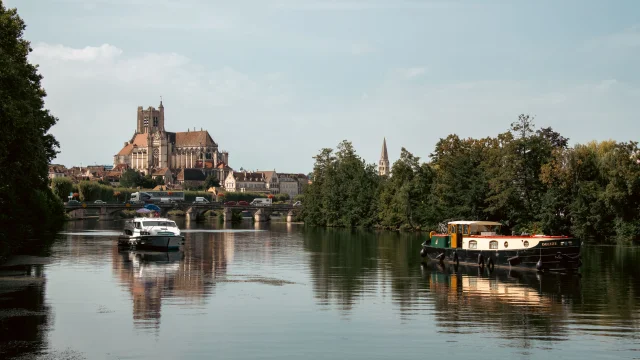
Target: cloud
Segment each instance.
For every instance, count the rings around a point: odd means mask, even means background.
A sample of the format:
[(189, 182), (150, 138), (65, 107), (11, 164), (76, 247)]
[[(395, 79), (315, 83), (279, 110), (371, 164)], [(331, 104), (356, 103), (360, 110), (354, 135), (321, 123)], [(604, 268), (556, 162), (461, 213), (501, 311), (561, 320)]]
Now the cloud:
[(221, 146), (230, 152), (231, 166), (250, 168), (276, 168), (281, 171), (307, 171), (311, 169), (313, 156), (323, 147), (334, 146), (342, 139), (350, 139), (367, 162), (376, 162), (383, 136), (387, 136), (391, 159), (397, 158), (402, 145), (425, 160), (439, 138), (454, 132), (464, 137), (494, 136), (506, 130), (521, 112), (536, 115), (536, 125), (552, 127), (575, 142), (603, 139), (629, 140), (627, 135), (640, 131), (635, 114), (640, 89), (632, 84), (613, 77), (580, 83), (486, 80), (455, 82), (425, 76), (428, 68), (421, 66), (389, 69), (371, 77), (366, 86), (337, 94), (317, 93), (318, 89), (308, 84), (309, 77), (297, 79), (282, 71), (250, 72), (232, 66), (210, 67), (178, 53), (134, 53), (110, 44), (77, 48), (54, 44), (37, 44), (29, 59), (40, 64), (44, 88), (48, 91), (47, 106), (61, 121), (51, 130), (63, 146), (58, 161), (68, 165), (93, 162), (111, 163), (113, 154), (134, 134), (136, 106), (157, 106), (161, 94), (164, 98), (167, 131), (182, 131), (193, 127), (207, 129)]
[[(283, 113), (278, 110), (295, 99), (285, 74), (274, 72), (262, 74), (249, 74), (229, 66), (213, 69), (193, 62), (190, 58), (174, 53), (130, 53), (110, 44), (74, 48), (56, 44), (40, 44), (34, 46), (29, 61), (40, 65), (39, 69), (44, 78), (42, 83), (48, 94), (46, 101), (47, 107), (61, 120), (53, 127), (52, 132), (62, 144), (62, 152), (56, 161), (70, 165), (89, 162), (112, 163), (112, 157), (131, 136), (135, 127), (135, 113), (137, 106), (157, 106), (162, 94), (167, 115), (167, 131), (184, 131), (188, 128), (205, 128), (228, 150), (234, 152), (233, 139), (239, 137), (239, 131), (250, 129), (258, 136), (265, 132), (278, 131), (273, 125), (273, 117), (282, 117)], [(245, 144), (236, 143), (237, 149), (246, 149)], [(238, 155), (237, 160), (244, 159)]]
[(85, 62), (94, 61), (105, 61), (114, 59), (122, 54), (122, 50), (114, 46), (108, 44), (104, 44), (98, 47), (94, 47), (88, 46), (81, 49), (76, 49), (67, 47), (60, 45), (39, 44), (35, 46), (31, 55), (34, 58), (53, 60), (74, 61), (81, 61)]

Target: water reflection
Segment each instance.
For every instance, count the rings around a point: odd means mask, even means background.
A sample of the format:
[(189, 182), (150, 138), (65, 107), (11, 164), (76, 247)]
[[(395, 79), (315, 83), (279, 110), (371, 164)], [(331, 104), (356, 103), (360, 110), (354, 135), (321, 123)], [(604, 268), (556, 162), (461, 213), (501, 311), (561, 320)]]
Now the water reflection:
[(531, 340), (566, 340), (568, 328), (563, 324), (569, 318), (571, 298), (579, 297), (581, 285), (580, 277), (563, 275), (540, 275), (534, 272), (518, 272), (500, 269), (491, 272), (471, 266), (460, 266), (457, 270), (451, 266), (447, 267), (432, 264), (423, 266), (423, 278), (428, 285), (434, 302), (436, 326), (445, 333), (470, 334), (488, 330), (499, 335), (503, 339), (521, 339), (520, 347), (529, 348)]
[(183, 251), (167, 253), (119, 251), (110, 232), (119, 232), (121, 222), (71, 222), (53, 248), (47, 265), (15, 267), (0, 273), (0, 358), (24, 355), (24, 351), (47, 354), (69, 348), (89, 358), (211, 358), (212, 348), (222, 358), (255, 358), (267, 356), (280, 359), (334, 357), (361, 358), (413, 358), (424, 355), (426, 347), (435, 356), (479, 356), (505, 357), (535, 354), (528, 349), (544, 350), (544, 355), (581, 358), (614, 354), (618, 357), (639, 357), (640, 329), (640, 249), (619, 247), (584, 247), (582, 277), (558, 275), (540, 276), (534, 272), (480, 271), (475, 267), (421, 266), (419, 251), (423, 235), (339, 229), (315, 229), (296, 224), (244, 222), (240, 224), (183, 223), (186, 239)]
[(118, 250), (117, 246), (112, 247), (112, 268), (120, 283), (128, 288), (131, 294), (133, 303), (133, 319), (135, 327), (159, 329), (161, 322), (162, 301), (169, 302), (172, 306), (187, 307), (194, 307), (203, 306), (207, 297), (212, 294), (215, 286), (215, 278), (226, 274), (228, 264), (233, 261), (234, 253), (234, 242), (232, 236), (227, 236), (223, 233), (194, 233), (185, 233), (186, 238), (183, 250), (171, 252), (146, 252), (126, 250)]
[(383, 297), (389, 297), (387, 285), (391, 286), (392, 300), (399, 304), (402, 313), (409, 312), (412, 305), (417, 302), (415, 294), (419, 285), (418, 272), (419, 259), (415, 255), (419, 250), (419, 242), (415, 241), (415, 236), (386, 232), (379, 233), (359, 230), (327, 229), (304, 229), (304, 245), (310, 256), (309, 265), (312, 275), (314, 295), (319, 304), (329, 308), (334, 305), (348, 314), (361, 297), (375, 296), (382, 291)]
[(47, 347), (46, 332), (51, 322), (51, 310), (45, 299), (46, 285), (46, 279), (43, 271), (44, 267), (40, 264), (25, 264), (27, 265), (4, 266), (0, 268), (0, 358), (9, 358), (28, 353), (37, 352)]

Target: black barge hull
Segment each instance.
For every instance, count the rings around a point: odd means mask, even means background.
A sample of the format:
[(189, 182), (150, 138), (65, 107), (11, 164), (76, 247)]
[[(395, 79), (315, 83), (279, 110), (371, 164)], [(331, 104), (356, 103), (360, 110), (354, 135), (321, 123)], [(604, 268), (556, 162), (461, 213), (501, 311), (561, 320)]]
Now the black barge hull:
[(551, 247), (547, 248), (537, 247), (529, 249), (519, 250), (477, 250), (449, 248), (438, 248), (427, 245), (423, 245), (421, 252), (424, 261), (431, 261), (455, 264), (467, 264), (490, 268), (499, 267), (523, 269), (542, 271), (568, 272), (577, 270), (582, 264), (580, 257), (580, 246)]

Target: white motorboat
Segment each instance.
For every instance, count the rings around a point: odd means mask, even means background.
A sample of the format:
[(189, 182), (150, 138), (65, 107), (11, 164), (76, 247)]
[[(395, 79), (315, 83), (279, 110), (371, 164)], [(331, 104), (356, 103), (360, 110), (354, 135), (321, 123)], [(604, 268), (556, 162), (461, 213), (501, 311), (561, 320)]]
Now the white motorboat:
[(124, 231), (118, 238), (118, 246), (140, 249), (173, 250), (177, 250), (183, 242), (184, 238), (181, 234), (180, 230), (174, 221), (166, 218), (149, 218), (141, 217), (125, 221)]

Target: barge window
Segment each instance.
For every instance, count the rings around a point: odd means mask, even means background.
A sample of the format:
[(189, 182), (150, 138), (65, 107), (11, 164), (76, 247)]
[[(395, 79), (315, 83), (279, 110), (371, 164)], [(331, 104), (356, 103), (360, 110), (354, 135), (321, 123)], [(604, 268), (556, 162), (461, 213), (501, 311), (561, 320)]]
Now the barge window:
[(141, 228), (141, 224), (140, 222), (136, 222), (134, 223), (135, 227), (136, 228), (140, 229)]
[(492, 249), (498, 249), (498, 242), (496, 241), (491, 241), (489, 244), (489, 248)]
[(467, 224), (463, 225), (463, 234), (468, 235), (469, 233), (469, 225), (465, 225)]
[(469, 243), (469, 249), (477, 249), (477, 241), (474, 240), (470, 240)]

